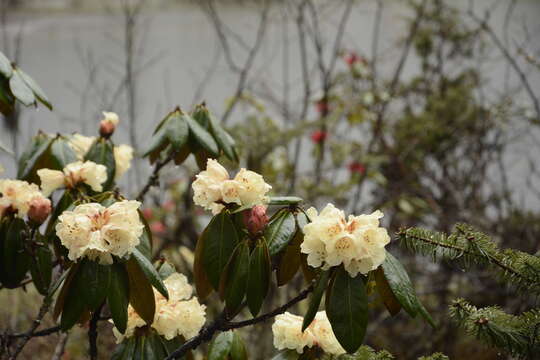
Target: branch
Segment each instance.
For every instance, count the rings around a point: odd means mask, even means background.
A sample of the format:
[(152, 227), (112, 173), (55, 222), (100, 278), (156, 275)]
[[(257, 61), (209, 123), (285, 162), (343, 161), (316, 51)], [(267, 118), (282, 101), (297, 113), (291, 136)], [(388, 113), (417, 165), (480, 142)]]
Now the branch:
[(159, 177), (159, 173), (164, 166), (168, 164), (172, 160), (176, 154), (173, 150), (166, 158), (162, 160), (158, 160), (155, 165), (154, 169), (152, 173), (148, 179), (147, 182), (143, 188), (139, 193), (135, 199), (139, 201), (143, 201), (146, 194), (150, 189), (152, 187), (158, 184)]
[(98, 321), (100, 320), (100, 314), (103, 307), (104, 303), (99, 306), (99, 307), (92, 316), (89, 325), (88, 335), (89, 343), (89, 352), (91, 360), (97, 360), (98, 356), (97, 339), (98, 335), (97, 328)]
[(196, 348), (203, 343), (210, 341), (216, 332), (221, 331), (226, 331), (247, 326), (266, 321), (284, 312), (289, 308), (306, 298), (313, 291), (314, 283), (312, 282), (309, 286), (292, 299), (285, 304), (267, 313), (252, 319), (236, 322), (229, 322), (224, 312), (211, 324), (203, 328), (198, 335), (192, 338), (186, 342), (167, 357), (166, 360), (178, 359), (185, 355), (187, 352)]

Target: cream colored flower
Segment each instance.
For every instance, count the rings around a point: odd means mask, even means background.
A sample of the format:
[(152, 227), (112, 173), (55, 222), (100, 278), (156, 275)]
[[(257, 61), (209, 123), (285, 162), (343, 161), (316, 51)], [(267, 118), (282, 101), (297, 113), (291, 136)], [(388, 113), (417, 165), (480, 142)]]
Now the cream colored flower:
[(112, 125), (117, 126), (119, 122), (119, 118), (117, 114), (113, 112), (109, 112), (103, 111), (102, 113), (104, 117), (102, 120), (102, 122), (110, 122)]
[(114, 148), (115, 168), (116, 166), (115, 175), (115, 180), (118, 180), (131, 166), (131, 161), (133, 157), (133, 149), (131, 146), (122, 144), (124, 145), (115, 146)]
[(107, 168), (103, 165), (95, 163), (91, 161), (79, 161), (68, 164), (62, 171), (46, 169), (41, 169), (37, 171), (38, 176), (40, 177), (42, 190), (45, 196), (49, 196), (55, 190), (63, 186), (70, 188), (74, 188), (80, 183), (84, 183), (90, 186), (91, 189), (97, 192), (101, 192), (103, 190), (102, 185), (107, 179)]
[(140, 206), (140, 202), (124, 200), (113, 204), (107, 208), (97, 203), (91, 203), (79, 205), (72, 211), (65, 211), (59, 216), (56, 228), (56, 233), (62, 244), (69, 250), (68, 256), (70, 260), (75, 261), (80, 258), (87, 257), (92, 260), (98, 259), (101, 264), (113, 264), (112, 255), (120, 257), (130, 254), (139, 243), (139, 239), (142, 234), (144, 226), (141, 222), (137, 210)]
[[(182, 274), (176, 273), (172, 273), (164, 282), (169, 294), (169, 300), (165, 299), (161, 294), (154, 289), (154, 294), (156, 301), (156, 310), (153, 323), (151, 327), (155, 329), (158, 334), (170, 340), (178, 336), (182, 336), (186, 339), (192, 338), (198, 334), (205, 322), (205, 306), (200, 304), (195, 297), (191, 298), (193, 291), (192, 286), (188, 284), (186, 277)], [(128, 322), (125, 334), (121, 334), (115, 327), (113, 331), (118, 343), (122, 342), (124, 338), (128, 338), (134, 335), (135, 329), (146, 325), (145, 321), (141, 319), (131, 306), (128, 307)]]
[(266, 203), (268, 199), (266, 194), (272, 187), (265, 183), (262, 176), (252, 171), (241, 169), (235, 177), (231, 180), (226, 169), (213, 159), (208, 159), (207, 165), (207, 169), (198, 174), (192, 185), (194, 192), (194, 203), (207, 209), (211, 210), (214, 215), (219, 213), (224, 207), (223, 203), (236, 204), (250, 207)]
[(383, 217), (383, 212), (377, 211), (369, 215), (351, 216), (346, 220), (343, 211), (336, 208), (332, 204), (328, 204), (319, 215), (314, 207), (307, 210), (307, 214), (312, 222), (305, 225), (303, 229), (305, 236), (301, 246), (301, 252), (308, 255), (308, 264), (313, 267), (321, 267), (325, 269), (342, 264), (351, 276), (356, 276), (359, 272), (365, 274), (375, 269), (384, 261), (386, 253), (384, 247), (389, 243), (390, 239), (386, 229), (379, 227), (379, 219)]
[[(119, 179), (131, 166), (131, 161), (133, 158), (133, 153), (134, 151), (132, 147), (128, 145), (123, 144), (114, 147), (115, 168), (116, 166), (115, 175), (115, 180)], [(68, 143), (75, 152), (78, 159), (83, 160), (88, 151), (96, 139), (95, 137), (89, 137), (79, 134), (73, 134)]]
[(274, 338), (274, 346), (279, 350), (288, 349), (295, 350), (299, 353), (303, 353), (305, 346), (309, 347), (318, 346), (327, 354), (337, 355), (345, 353), (345, 351), (338, 342), (333, 332), (330, 324), (324, 311), (320, 311), (316, 315), (313, 321), (303, 333), (302, 328), (303, 318), (299, 316), (293, 315), (287, 312), (283, 314), (276, 316), (272, 329)]
[(69, 144), (76, 154), (76, 155), (79, 160), (83, 160), (86, 154), (96, 139), (95, 137), (91, 137), (85, 136), (77, 133), (73, 134), (69, 140)]
[(6, 179), (0, 179), (0, 217), (8, 210), (13, 211), (18, 217), (22, 218), (26, 216), (30, 207), (32, 200), (45, 198), (36, 184), (31, 184), (25, 181)]

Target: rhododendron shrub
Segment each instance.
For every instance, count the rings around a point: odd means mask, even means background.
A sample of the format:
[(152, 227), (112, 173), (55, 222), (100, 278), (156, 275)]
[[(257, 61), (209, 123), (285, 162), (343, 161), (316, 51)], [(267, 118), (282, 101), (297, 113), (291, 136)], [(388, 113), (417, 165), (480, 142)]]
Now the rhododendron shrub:
[[(274, 195), (271, 185), (258, 173), (239, 166), (239, 158), (233, 138), (202, 103), (189, 114), (176, 107), (157, 125), (142, 156), (156, 167), (146, 183), (134, 200), (123, 192), (119, 180), (130, 168), (135, 153), (130, 146), (115, 144), (114, 133), (121, 119), (113, 112), (105, 112), (96, 126), (98, 135), (37, 133), (18, 162), (17, 179), (0, 179), (0, 281), (3, 288), (18, 288), (32, 281), (44, 298), (34, 332), (44, 315), (50, 310), (58, 326), (49, 331), (68, 331), (75, 326), (87, 326), (91, 359), (96, 357), (97, 323), (104, 320), (111, 321), (117, 344), (112, 359), (167, 359), (188, 357), (200, 345), (210, 341), (207, 359), (247, 359), (249, 350), (235, 329), (256, 324), (275, 317), (272, 329), (278, 358), (285, 356), (289, 359), (314, 359), (322, 356), (338, 358), (359, 351), (366, 335), (369, 302), (381, 300), (394, 316), (402, 307), (413, 317), (419, 314), (431, 322), (430, 316), (416, 297), (409, 279), (400, 263), (386, 251), (391, 238), (381, 222), (383, 212), (348, 216), (331, 203), (320, 210), (306, 206), (300, 197)], [(159, 213), (143, 206), (147, 192), (159, 179), (161, 168), (171, 161), (181, 165), (192, 155), (199, 169), (188, 189), (193, 195), (188, 201), (200, 208), (203, 228), (194, 248), (193, 271), (182, 275), (153, 248), (153, 235), (167, 236), (167, 223), (163, 221), (148, 223)], [(278, 308), (267, 311), (272, 287), (289, 287), (294, 282), (304, 282), (304, 290)], [(286, 311), (308, 297), (307, 311), (299, 316)], [(221, 315), (207, 321), (207, 309), (223, 307)], [(176, 209), (179, 205), (168, 199), (163, 209)], [(234, 321), (240, 315), (248, 318), (243, 321)], [(21, 349), (31, 336), (20, 342)], [(187, 279), (193, 274), (193, 286)]]

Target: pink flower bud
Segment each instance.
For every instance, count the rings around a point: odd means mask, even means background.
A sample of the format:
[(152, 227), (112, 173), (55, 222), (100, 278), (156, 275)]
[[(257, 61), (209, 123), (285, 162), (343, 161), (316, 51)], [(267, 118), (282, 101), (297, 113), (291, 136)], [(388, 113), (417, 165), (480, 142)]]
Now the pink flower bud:
[(141, 210), (144, 217), (147, 220), (151, 219), (153, 216), (153, 210), (150, 208), (145, 208)]
[(34, 224), (40, 225), (47, 219), (51, 212), (51, 202), (48, 198), (36, 197), (30, 201), (28, 213), (28, 217)]
[(327, 137), (327, 132), (319, 130), (315, 131), (311, 134), (311, 139), (314, 143), (319, 144), (325, 141)]
[(365, 167), (362, 163), (355, 161), (351, 163), (350, 163), (348, 167), (350, 172), (353, 173), (364, 174), (365, 170)]
[(99, 134), (100, 132), (101, 137), (108, 138), (114, 133), (116, 126), (113, 122), (106, 120), (102, 120), (100, 123)]
[(162, 221), (157, 221), (150, 224), (150, 228), (152, 232), (152, 233), (156, 234), (156, 235), (165, 233), (166, 232), (166, 228)]
[(256, 234), (263, 231), (268, 223), (269, 219), (266, 213), (266, 206), (262, 205), (256, 205), (250, 210), (244, 212), (243, 215), (244, 224), (251, 235), (252, 234)]

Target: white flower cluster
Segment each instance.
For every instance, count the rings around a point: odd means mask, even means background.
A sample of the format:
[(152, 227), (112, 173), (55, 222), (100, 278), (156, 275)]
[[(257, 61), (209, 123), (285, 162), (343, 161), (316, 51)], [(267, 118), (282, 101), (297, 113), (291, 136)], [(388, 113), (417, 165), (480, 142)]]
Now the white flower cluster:
[(215, 160), (208, 158), (207, 165), (207, 169), (198, 174), (192, 185), (194, 192), (194, 202), (208, 210), (211, 210), (214, 215), (219, 213), (224, 207), (224, 203), (234, 203), (242, 206), (246, 206), (250, 207), (266, 203), (268, 199), (266, 194), (272, 187), (266, 183), (261, 175), (243, 168), (239, 171), (233, 179), (230, 179), (229, 175), (226, 169)]
[(65, 211), (59, 216), (56, 228), (56, 233), (62, 243), (69, 251), (68, 255), (69, 259), (74, 261), (83, 257), (87, 257), (92, 260), (99, 259), (100, 264), (113, 264), (112, 255), (120, 257), (130, 254), (140, 241), (144, 226), (141, 221), (137, 210), (141, 204), (137, 201), (125, 200), (113, 204), (107, 208), (97, 203), (91, 203), (79, 205), (72, 211)]
[(25, 181), (6, 179), (0, 179), (0, 217), (2, 217), (5, 211), (13, 211), (18, 217), (22, 218), (26, 216), (30, 208), (32, 201), (46, 199), (40, 191), (38, 186), (35, 184), (31, 184)]
[(80, 183), (84, 183), (90, 186), (93, 191), (102, 192), (102, 185), (107, 179), (107, 168), (103, 165), (95, 163), (91, 161), (78, 161), (68, 164), (62, 171), (47, 169), (41, 169), (37, 171), (37, 174), (40, 178), (42, 191), (45, 196), (49, 196), (55, 190), (63, 186), (70, 188), (74, 187)]
[(369, 215), (349, 216), (347, 221), (343, 211), (336, 208), (332, 204), (328, 204), (319, 215), (314, 207), (307, 210), (307, 214), (311, 222), (303, 227), (305, 236), (301, 246), (301, 252), (308, 255), (307, 260), (308, 264), (313, 267), (321, 267), (325, 269), (343, 264), (348, 273), (353, 277), (360, 273), (365, 274), (375, 269), (384, 261), (386, 254), (384, 247), (391, 241), (386, 229), (379, 227), (379, 220), (384, 214), (380, 211), (376, 211)]
[[(169, 301), (154, 289), (154, 293), (156, 301), (156, 310), (153, 323), (151, 327), (155, 329), (157, 333), (169, 340), (181, 335), (186, 339), (192, 338), (198, 334), (205, 322), (205, 306), (200, 304), (195, 297), (191, 298), (193, 293), (193, 289), (183, 274), (172, 273), (164, 282), (169, 294)], [(145, 322), (135, 311), (130, 305), (128, 311), (128, 322), (125, 334), (121, 334), (115, 327), (113, 331), (117, 339), (117, 343), (122, 342), (124, 338), (128, 338), (134, 335), (136, 328), (146, 326)]]
[(313, 321), (307, 329), (302, 333), (302, 328), (303, 318), (299, 316), (293, 315), (287, 312), (283, 314), (276, 316), (275, 321), (272, 327), (274, 342), (274, 346), (279, 350), (288, 349), (295, 350), (299, 353), (302, 353), (305, 347), (309, 347), (318, 346), (327, 354), (337, 355), (345, 353), (345, 351), (337, 340), (333, 332), (329, 321), (324, 311), (320, 311), (316, 315)]
[[(116, 168), (115, 171), (115, 180), (118, 180), (131, 166), (131, 161), (133, 158), (133, 148), (128, 145), (120, 145), (114, 147), (114, 155)], [(95, 137), (90, 137), (79, 134), (73, 134), (69, 141), (69, 144), (76, 154), (79, 160), (83, 160), (86, 154), (96, 139)], [(104, 118), (102, 121), (108, 122), (115, 126), (120, 122), (117, 114), (110, 112), (103, 112)]]

